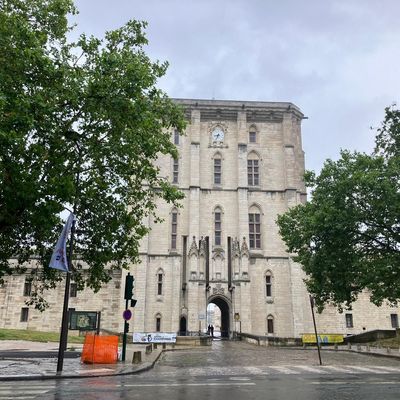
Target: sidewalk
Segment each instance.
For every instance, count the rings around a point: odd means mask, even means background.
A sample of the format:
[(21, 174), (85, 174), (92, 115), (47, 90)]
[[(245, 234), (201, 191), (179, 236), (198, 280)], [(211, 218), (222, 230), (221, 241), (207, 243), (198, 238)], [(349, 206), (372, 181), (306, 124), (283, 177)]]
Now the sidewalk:
[[(134, 351), (142, 351), (142, 362), (139, 364), (131, 364), (130, 360), (124, 363), (120, 362), (116, 364), (84, 364), (80, 362), (80, 357), (76, 357), (76, 353), (73, 354), (74, 358), (68, 357), (64, 359), (63, 371), (60, 375), (56, 375), (57, 359), (55, 355), (58, 350), (58, 343), (44, 343), (24, 341), (0, 341), (0, 381), (19, 380), (54, 379), (63, 378), (75, 378), (94, 377), (114, 375), (135, 374), (152, 368), (163, 350), (159, 347), (148, 354), (146, 354), (144, 345), (127, 345), (127, 356), (132, 356)], [(83, 344), (68, 344), (68, 351), (72, 348), (81, 351)], [(18, 350), (18, 357), (13, 357), (11, 353)], [(44, 353), (41, 358), (36, 358), (39, 351)], [(10, 353), (11, 357), (7, 357), (7, 353)], [(35, 358), (31, 358), (33, 354)]]

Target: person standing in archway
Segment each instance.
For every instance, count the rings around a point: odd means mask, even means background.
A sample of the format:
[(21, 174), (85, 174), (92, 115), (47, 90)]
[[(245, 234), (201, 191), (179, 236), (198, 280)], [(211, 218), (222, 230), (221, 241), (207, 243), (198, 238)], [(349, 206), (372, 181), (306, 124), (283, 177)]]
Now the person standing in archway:
[(212, 325), (210, 326), (211, 336), (214, 337), (214, 326)]

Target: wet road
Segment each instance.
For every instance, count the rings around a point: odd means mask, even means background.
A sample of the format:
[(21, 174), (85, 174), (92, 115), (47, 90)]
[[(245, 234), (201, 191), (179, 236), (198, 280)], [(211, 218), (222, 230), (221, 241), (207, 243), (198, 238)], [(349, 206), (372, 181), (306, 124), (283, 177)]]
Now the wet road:
[(322, 400), (400, 399), (400, 360), (366, 356), (352, 353), (323, 352), (323, 366), (318, 366), (316, 351), (279, 348), (262, 348), (239, 342), (214, 342), (213, 347), (163, 353), (160, 361), (154, 369), (143, 374), (118, 377), (52, 381), (18, 382), (0, 382), (0, 400), (11, 398), (18, 399), (67, 400), (90, 399), (152, 399), (175, 400), (179, 399), (236, 400), (242, 399), (291, 400)]

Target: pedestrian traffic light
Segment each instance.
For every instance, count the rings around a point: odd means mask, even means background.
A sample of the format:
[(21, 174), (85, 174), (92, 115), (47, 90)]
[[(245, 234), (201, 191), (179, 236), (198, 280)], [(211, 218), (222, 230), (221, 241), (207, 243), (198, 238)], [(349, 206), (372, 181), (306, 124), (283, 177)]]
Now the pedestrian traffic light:
[(134, 277), (129, 274), (131, 273), (128, 273), (127, 277), (126, 275), (125, 288), (125, 294), (124, 299), (127, 300), (131, 300), (133, 296), (133, 290), (134, 284), (133, 286), (134, 281)]

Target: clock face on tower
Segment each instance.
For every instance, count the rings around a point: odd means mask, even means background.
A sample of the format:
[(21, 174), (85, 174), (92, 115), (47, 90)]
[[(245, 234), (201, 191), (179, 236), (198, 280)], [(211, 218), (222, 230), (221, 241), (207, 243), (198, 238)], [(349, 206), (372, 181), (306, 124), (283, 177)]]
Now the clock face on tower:
[(219, 127), (217, 127), (213, 129), (212, 134), (212, 138), (213, 142), (215, 142), (222, 143), (224, 139), (224, 131)]

